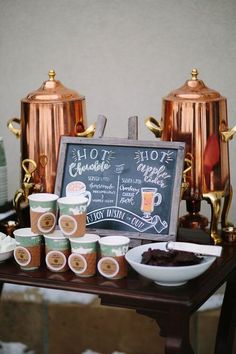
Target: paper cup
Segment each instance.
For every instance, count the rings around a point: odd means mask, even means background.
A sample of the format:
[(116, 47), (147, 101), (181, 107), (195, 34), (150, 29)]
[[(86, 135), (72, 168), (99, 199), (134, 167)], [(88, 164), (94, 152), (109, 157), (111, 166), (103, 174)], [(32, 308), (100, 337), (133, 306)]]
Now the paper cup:
[(95, 234), (86, 234), (82, 237), (78, 238), (70, 238), (71, 250), (71, 254), (68, 260), (68, 264), (71, 270), (77, 275), (83, 277), (90, 277), (96, 274), (97, 251), (98, 249), (98, 240), (101, 238)]
[(123, 236), (117, 236), (113, 235), (115, 236), (110, 236), (102, 237), (99, 241), (101, 257), (99, 261), (97, 266), (99, 273), (103, 276), (107, 278), (114, 279), (119, 279), (124, 278), (127, 274), (127, 263), (125, 259), (125, 255), (128, 250), (130, 241), (129, 237)]
[(22, 228), (16, 230), (13, 232), (17, 245), (14, 251), (14, 255), (15, 261), (19, 264), (22, 269), (27, 270), (34, 270), (39, 268), (41, 264), (41, 260), (43, 248), (43, 236), (38, 234), (33, 233), (30, 228)]
[(64, 197), (58, 199), (58, 203), (60, 212), (60, 216), (58, 222), (60, 229), (66, 237), (80, 237), (84, 236), (86, 229), (86, 211), (88, 203), (88, 199), (84, 197)]
[(46, 193), (35, 193), (37, 194), (32, 194), (28, 196), (30, 207), (30, 217), (31, 231), (35, 233), (45, 234), (50, 233), (54, 230), (56, 225), (57, 203), (58, 196), (56, 194)]
[(55, 230), (53, 233), (44, 235), (45, 241), (45, 247), (46, 255), (45, 260), (47, 267), (50, 271), (57, 272), (64, 272), (68, 270), (68, 266), (67, 261), (70, 254), (70, 244), (68, 239), (64, 237), (64, 236), (60, 230)]

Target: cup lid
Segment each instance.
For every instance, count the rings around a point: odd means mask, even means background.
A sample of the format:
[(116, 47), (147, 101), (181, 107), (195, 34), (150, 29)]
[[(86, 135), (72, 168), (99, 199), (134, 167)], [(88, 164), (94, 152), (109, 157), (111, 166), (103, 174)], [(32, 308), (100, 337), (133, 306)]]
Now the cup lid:
[(47, 234), (43, 234), (44, 237), (50, 239), (65, 239), (65, 237), (61, 230), (59, 229), (57, 229), (52, 232)]
[(14, 236), (25, 237), (40, 236), (42, 235), (40, 234), (39, 234), (32, 232), (30, 227), (28, 228), (20, 228), (13, 231)]
[(62, 197), (58, 199), (58, 203), (60, 204), (69, 205), (84, 204), (88, 202), (88, 198), (87, 198), (83, 196), (68, 196), (66, 197)]
[(58, 195), (50, 193), (32, 193), (34, 194), (30, 194), (28, 197), (29, 200), (34, 201), (44, 202), (45, 201), (54, 201), (58, 199), (59, 198)]
[(124, 245), (129, 244), (130, 240), (127, 236), (113, 235), (109, 236), (106, 236), (102, 237), (99, 239), (99, 243), (107, 246)]
[(99, 235), (95, 234), (90, 234), (88, 233), (84, 235), (84, 236), (76, 238), (75, 237), (71, 237), (69, 238), (70, 242), (77, 243), (87, 243), (92, 242), (99, 241), (100, 237)]

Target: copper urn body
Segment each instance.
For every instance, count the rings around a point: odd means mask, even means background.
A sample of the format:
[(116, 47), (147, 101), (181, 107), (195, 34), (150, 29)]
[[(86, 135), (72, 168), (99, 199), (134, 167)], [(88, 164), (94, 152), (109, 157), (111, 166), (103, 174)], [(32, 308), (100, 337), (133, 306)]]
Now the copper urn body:
[[(172, 141), (184, 141), (186, 144), (186, 160), (191, 163), (191, 167), (185, 175), (185, 187), (182, 197), (186, 202), (187, 208), (189, 215), (185, 216), (180, 219), (180, 225), (185, 227), (198, 228), (203, 228), (207, 227), (208, 219), (199, 215), (201, 199), (205, 199), (211, 204), (211, 235), (215, 243), (219, 243), (221, 240), (217, 230), (220, 216), (221, 214), (221, 224), (224, 229), (229, 225), (227, 219), (228, 212), (232, 196), (232, 190), (230, 182), (230, 168), (229, 163), (228, 140), (232, 138), (234, 131), (228, 129), (227, 112), (227, 100), (218, 92), (207, 87), (202, 80), (197, 79), (198, 71), (193, 69), (191, 79), (186, 81), (185, 84), (178, 89), (173, 91), (167, 96), (163, 98), (162, 105), (162, 117), (160, 123), (154, 121), (152, 117), (146, 123), (153, 132), (163, 140)], [(221, 199), (225, 199), (223, 209), (221, 212)]]
[[(62, 135), (76, 136), (78, 133), (83, 132), (87, 124), (86, 119), (86, 110), (85, 97), (73, 90), (71, 90), (62, 85), (60, 81), (55, 80), (55, 71), (49, 70), (49, 79), (43, 83), (39, 89), (27, 95), (21, 102), (21, 119), (14, 118), (8, 122), (8, 127), (15, 135), (20, 136), (21, 144), (21, 161), (28, 160), (33, 160), (36, 164), (36, 170), (32, 173), (34, 183), (40, 186), (40, 190), (49, 193), (53, 192), (54, 188), (60, 139)], [(15, 128), (15, 123), (20, 123), (20, 129)]]

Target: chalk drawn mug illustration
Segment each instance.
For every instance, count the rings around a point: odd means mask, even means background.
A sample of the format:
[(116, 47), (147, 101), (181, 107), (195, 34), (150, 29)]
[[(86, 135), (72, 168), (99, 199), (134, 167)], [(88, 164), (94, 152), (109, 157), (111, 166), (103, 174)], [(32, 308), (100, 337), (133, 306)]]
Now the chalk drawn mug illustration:
[(143, 216), (144, 219), (149, 219), (151, 218), (151, 214), (154, 210), (154, 207), (160, 205), (162, 201), (162, 196), (158, 191), (157, 193), (157, 188), (154, 188), (144, 187), (142, 188), (141, 189), (141, 211), (142, 211), (144, 215)]
[(91, 202), (91, 192), (86, 190), (86, 184), (81, 181), (75, 181), (68, 183), (66, 187), (66, 196), (69, 197), (79, 196), (80, 197), (85, 197), (88, 199), (88, 203), (87, 205), (88, 207)]

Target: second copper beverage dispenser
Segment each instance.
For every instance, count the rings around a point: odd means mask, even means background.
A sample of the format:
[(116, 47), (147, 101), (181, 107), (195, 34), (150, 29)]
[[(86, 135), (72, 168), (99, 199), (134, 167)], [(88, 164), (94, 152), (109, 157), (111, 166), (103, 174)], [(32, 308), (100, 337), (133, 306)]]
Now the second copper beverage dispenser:
[[(162, 117), (160, 122), (156, 121), (153, 117), (149, 117), (146, 121), (146, 125), (155, 135), (163, 140), (174, 141), (184, 141), (186, 144), (186, 157), (191, 166), (185, 176), (185, 190), (182, 197), (186, 202), (188, 214), (184, 216), (180, 219), (180, 226), (192, 228), (206, 228), (208, 224), (208, 219), (200, 214), (201, 201), (205, 199), (211, 204), (211, 211), (210, 233), (213, 241), (216, 244), (221, 242), (221, 237), (217, 231), (219, 220), (221, 221), (221, 226), (225, 231), (233, 229), (231, 225), (227, 220), (229, 210), (232, 197), (232, 189), (230, 181), (230, 168), (229, 163), (228, 140), (231, 139), (236, 129), (228, 129), (227, 114), (227, 101), (220, 93), (207, 87), (202, 80), (197, 79), (198, 73), (196, 69), (193, 69), (191, 79), (186, 81), (185, 84), (178, 89), (173, 91), (167, 96), (163, 98), (162, 109)], [(221, 205), (222, 198), (224, 200), (223, 209)]]
[[(55, 70), (49, 70), (49, 79), (43, 83), (39, 89), (27, 95), (21, 102), (21, 115), (20, 119), (14, 118), (8, 122), (8, 127), (16, 136), (20, 137), (21, 143), (21, 161), (32, 160), (37, 167), (32, 175), (34, 184), (38, 185), (41, 191), (53, 193), (56, 174), (57, 160), (60, 138), (63, 135), (75, 136), (83, 132), (87, 126), (86, 114), (85, 97), (73, 90), (67, 88), (59, 81), (55, 79)], [(16, 128), (16, 123), (20, 124), (20, 128)]]

